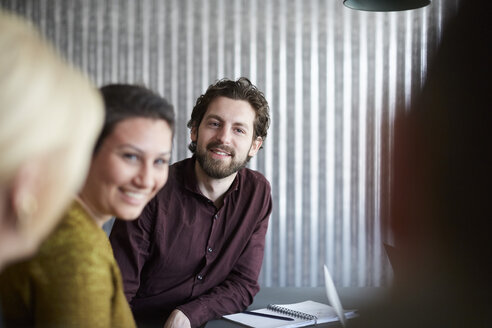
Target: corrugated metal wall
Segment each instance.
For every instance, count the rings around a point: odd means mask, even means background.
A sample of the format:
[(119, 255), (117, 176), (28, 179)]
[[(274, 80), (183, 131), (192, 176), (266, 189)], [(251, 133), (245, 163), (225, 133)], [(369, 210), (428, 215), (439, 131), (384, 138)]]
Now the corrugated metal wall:
[(403, 110), (422, 85), (429, 59), (438, 44), (442, 26), (457, 9), (457, 0), (433, 0), (431, 5), (423, 9), (392, 13), (374, 13), (353, 11), (344, 7), (341, 0), (209, 0), (121, 0), (64, 0), (12, 1), (0, 0), (1, 6), (31, 19), (69, 60), (87, 72), (97, 85), (112, 82), (142, 83), (164, 95), (175, 105), (178, 120), (173, 159), (178, 160), (188, 157), (189, 132), (186, 125), (196, 98), (218, 78), (247, 76), (264, 91), (271, 106), (272, 125), (263, 148), (249, 166), (264, 173), (273, 186), (274, 208), (268, 235), (261, 281), (264, 286), (322, 286), (322, 265), (326, 262), (338, 286), (375, 286), (387, 284), (392, 275), (380, 242), (391, 240), (389, 232), (381, 229), (381, 224), (388, 219), (388, 202), (391, 167), (388, 161), (392, 139), (392, 120), (397, 110)]

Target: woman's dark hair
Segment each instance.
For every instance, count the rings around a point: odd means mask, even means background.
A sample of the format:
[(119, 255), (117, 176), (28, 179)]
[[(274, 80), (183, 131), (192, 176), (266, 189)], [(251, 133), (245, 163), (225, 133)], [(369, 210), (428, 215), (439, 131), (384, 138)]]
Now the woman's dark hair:
[(103, 97), (105, 108), (105, 119), (103, 128), (98, 138), (93, 153), (97, 153), (106, 137), (111, 134), (116, 124), (126, 119), (138, 117), (153, 119), (161, 119), (166, 121), (169, 125), (174, 134), (175, 115), (173, 110), (173, 106), (165, 99), (156, 93), (142, 86), (125, 84), (110, 84), (99, 88)]
[[(206, 92), (198, 98), (191, 114), (191, 118), (187, 124), (188, 128), (198, 128), (207, 110), (210, 103), (216, 98), (221, 96), (236, 100), (242, 100), (246, 101), (252, 106), (255, 111), (254, 132), (253, 139), (260, 137), (265, 140), (270, 123), (269, 110), (269, 106), (262, 92), (255, 87), (248, 78), (242, 77), (235, 81), (224, 79), (220, 80), (209, 86)], [(194, 153), (196, 149), (196, 143), (192, 142), (189, 146), (190, 151)]]

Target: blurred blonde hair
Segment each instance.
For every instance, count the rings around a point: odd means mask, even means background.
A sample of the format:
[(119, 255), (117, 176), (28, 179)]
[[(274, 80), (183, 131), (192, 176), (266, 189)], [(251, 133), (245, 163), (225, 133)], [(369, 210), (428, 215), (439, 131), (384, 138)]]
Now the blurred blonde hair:
[(0, 10), (0, 152), (2, 159), (0, 163), (0, 184), (6, 184), (20, 165), (31, 158), (58, 149), (66, 149), (64, 158), (59, 159), (64, 165), (60, 169), (70, 170), (68, 184), (75, 184), (79, 187), (84, 180), (95, 139), (100, 130), (103, 118), (103, 104), (98, 92), (83, 75), (65, 63), (50, 45), (44, 41), (37, 31), (22, 19)]

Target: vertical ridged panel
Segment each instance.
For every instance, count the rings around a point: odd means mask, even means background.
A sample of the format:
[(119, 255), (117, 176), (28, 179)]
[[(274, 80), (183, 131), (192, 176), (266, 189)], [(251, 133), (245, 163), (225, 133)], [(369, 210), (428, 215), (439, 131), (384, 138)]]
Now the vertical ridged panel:
[(388, 222), (391, 167), (390, 162), (394, 116), (409, 106), (425, 80), (428, 63), (438, 45), (443, 24), (456, 12), (458, 1), (434, 0), (429, 7), (406, 12), (378, 13), (352, 11), (342, 6), (342, 1), (302, 0), (208, 0), (145, 0), (141, 1), (119, 0), (46, 0), (14, 1), (0, 0), (1, 6), (30, 19), (68, 60), (86, 72), (97, 85), (114, 82), (146, 84), (174, 103), (177, 116), (177, 128), (173, 152), (173, 161), (188, 157), (189, 130), (185, 127), (197, 97), (212, 83), (220, 78), (246, 76), (264, 92), (271, 105), (272, 124), (262, 150), (250, 161), (250, 167), (259, 170), (271, 181), (274, 206), (267, 238), (261, 281), (265, 286), (318, 286), (323, 284), (322, 265), (327, 264), (339, 286), (375, 286), (389, 283), (391, 271), (382, 248), (382, 241), (391, 241), (391, 233), (381, 228)]

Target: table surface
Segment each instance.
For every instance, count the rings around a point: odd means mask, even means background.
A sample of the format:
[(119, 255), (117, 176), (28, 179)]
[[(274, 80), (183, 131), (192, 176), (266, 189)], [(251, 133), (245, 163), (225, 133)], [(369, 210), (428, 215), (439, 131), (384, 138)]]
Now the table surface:
[[(269, 304), (286, 304), (300, 302), (307, 300), (311, 300), (327, 304), (328, 302), (324, 287), (305, 287), (301, 288), (291, 287), (270, 287), (263, 287), (256, 296), (253, 303), (248, 309), (251, 310), (264, 308)], [(369, 287), (341, 287), (337, 288), (342, 304), (345, 309), (356, 309), (361, 307), (365, 304), (379, 300), (387, 293), (387, 288)], [(235, 323), (222, 319), (207, 322), (206, 328), (239, 327), (244, 327)], [(326, 323), (315, 327), (341, 327), (340, 323)]]

